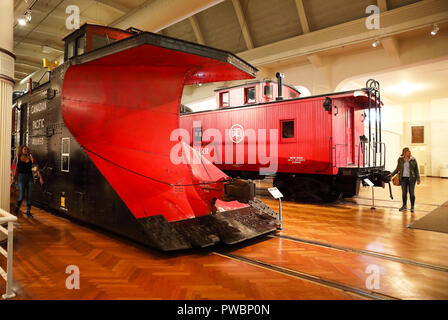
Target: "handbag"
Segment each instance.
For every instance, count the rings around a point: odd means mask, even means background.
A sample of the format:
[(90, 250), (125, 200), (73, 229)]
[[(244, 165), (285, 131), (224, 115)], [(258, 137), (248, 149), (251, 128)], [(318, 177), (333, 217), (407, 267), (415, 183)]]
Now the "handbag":
[(399, 176), (398, 172), (397, 174), (394, 175), (392, 179), (392, 181), (393, 185), (398, 186), (400, 185)]

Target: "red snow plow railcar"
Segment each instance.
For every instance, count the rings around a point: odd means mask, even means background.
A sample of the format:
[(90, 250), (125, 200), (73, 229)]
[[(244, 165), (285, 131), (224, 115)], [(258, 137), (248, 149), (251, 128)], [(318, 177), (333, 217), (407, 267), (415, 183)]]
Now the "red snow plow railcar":
[[(274, 212), (255, 199), (255, 187), (253, 183), (229, 177), (188, 145), (170, 139), (171, 133), (179, 127), (180, 101), (184, 85), (191, 84), (253, 78), (257, 70), (231, 53), (147, 32), (123, 30), (91, 25), (85, 25), (65, 38), (65, 62), (50, 72), (50, 80), (14, 100), (15, 119), (14, 146), (29, 144), (34, 156), (39, 162), (46, 184), (33, 193), (34, 201), (70, 216), (116, 232), (143, 243), (165, 250), (185, 249), (194, 246), (208, 246), (220, 241), (231, 244), (275, 230), (277, 222)], [(182, 152), (178, 157), (173, 152), (178, 146)]]
[(367, 183), (367, 179), (371, 180), (375, 186), (382, 186), (389, 182), (388, 173), (385, 169), (385, 146), (381, 139), (381, 102), (378, 82), (370, 79), (364, 89), (300, 98), (300, 93), (293, 87), (282, 84), (283, 75), (277, 73), (278, 82), (268, 80), (248, 83), (232, 87), (220, 88), (215, 91), (218, 109), (207, 111), (186, 113), (181, 116), (181, 127), (193, 136), (191, 145), (202, 152), (205, 156), (230, 176), (254, 179), (262, 179), (267, 175), (274, 175), (274, 184), (288, 199), (325, 201), (337, 199), (342, 196), (349, 197), (357, 194), (361, 183)]

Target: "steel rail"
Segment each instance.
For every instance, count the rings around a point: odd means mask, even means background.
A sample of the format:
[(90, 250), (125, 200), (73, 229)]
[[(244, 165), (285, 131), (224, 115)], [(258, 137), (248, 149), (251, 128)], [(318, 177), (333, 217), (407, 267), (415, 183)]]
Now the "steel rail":
[(418, 261), (397, 256), (363, 249), (352, 248), (348, 247), (331, 244), (319, 241), (306, 239), (285, 235), (280, 235), (270, 235), (267, 237), (284, 239), (296, 242), (323, 247), (335, 250), (355, 253), (374, 257), (386, 260), (388, 260), (405, 264), (408, 264), (424, 268), (429, 269), (435, 270), (443, 272), (448, 272), (448, 267), (430, 264)]
[(401, 299), (391, 296), (347, 285), (320, 277), (310, 274), (299, 271), (286, 268), (261, 261), (254, 259), (249, 258), (239, 255), (231, 253), (219, 252), (215, 251), (213, 254), (223, 257), (229, 258), (237, 261), (242, 262), (259, 267), (273, 271), (296, 278), (312, 282), (317, 283), (324, 286), (336, 289), (353, 294), (359, 296), (375, 300), (401, 300)]

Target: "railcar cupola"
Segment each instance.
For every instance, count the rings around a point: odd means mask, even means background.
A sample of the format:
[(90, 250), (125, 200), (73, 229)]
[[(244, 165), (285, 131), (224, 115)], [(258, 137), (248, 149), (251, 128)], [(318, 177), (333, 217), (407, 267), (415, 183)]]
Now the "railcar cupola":
[(131, 36), (139, 32), (139, 30), (132, 28), (125, 30), (102, 26), (89, 24), (84, 24), (83, 26), (71, 33), (62, 40), (65, 42), (64, 61), (66, 61), (77, 56), (79, 56), (85, 53), (110, 44), (114, 42)]
[[(270, 79), (265, 79), (260, 81), (253, 81), (248, 83), (235, 86), (217, 88), (215, 91), (216, 102), (219, 108), (234, 107), (268, 102), (286, 99), (294, 99), (300, 97), (300, 92), (292, 86), (283, 83), (278, 81), (273, 81)], [(282, 80), (283, 76), (279, 79)]]

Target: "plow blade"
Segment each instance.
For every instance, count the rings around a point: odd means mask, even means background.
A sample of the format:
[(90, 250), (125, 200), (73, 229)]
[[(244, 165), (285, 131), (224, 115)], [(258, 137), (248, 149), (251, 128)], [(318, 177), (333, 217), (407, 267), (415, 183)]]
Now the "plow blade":
[(231, 179), (210, 162), (199, 154), (200, 162), (178, 161), (188, 158), (185, 153), (194, 154), (189, 141), (183, 141), (174, 134), (179, 127), (180, 103), (184, 86), (189, 84), (246, 79), (253, 78), (257, 70), (231, 53), (146, 32), (138, 34), (84, 54), (73, 59), (64, 76), (61, 105), (64, 122), (73, 136), (128, 208), (141, 228), (132, 237), (165, 250), (182, 249), (197, 245), (203, 247), (219, 241), (234, 243), (273, 230), (274, 218), (266, 216), (257, 209), (243, 204), (235, 205), (233, 210), (212, 214), (216, 200), (225, 198), (225, 185)]
[(270, 213), (255, 206), (248, 206), (243, 208), (221, 212), (214, 214), (170, 223), (162, 216), (158, 216), (138, 219), (141, 226), (146, 237), (152, 241), (151, 245), (165, 251), (185, 249), (196, 247), (207, 247), (222, 242), (229, 245), (241, 242), (276, 230), (277, 224), (276, 213), (270, 209)]

